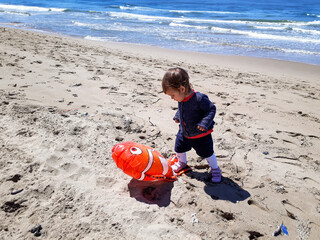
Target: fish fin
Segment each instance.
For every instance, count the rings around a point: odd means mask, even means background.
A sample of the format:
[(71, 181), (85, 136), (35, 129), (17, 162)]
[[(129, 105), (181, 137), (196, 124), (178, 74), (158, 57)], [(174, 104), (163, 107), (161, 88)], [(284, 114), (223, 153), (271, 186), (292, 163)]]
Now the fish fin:
[(162, 180), (171, 181), (175, 181), (177, 180), (177, 176), (165, 177), (167, 176), (159, 175), (152, 175), (148, 177), (155, 179), (156, 180)]
[(171, 166), (175, 164), (177, 161), (178, 163), (178, 160), (176, 156), (177, 155), (173, 155), (169, 160), (167, 160), (169, 166)]

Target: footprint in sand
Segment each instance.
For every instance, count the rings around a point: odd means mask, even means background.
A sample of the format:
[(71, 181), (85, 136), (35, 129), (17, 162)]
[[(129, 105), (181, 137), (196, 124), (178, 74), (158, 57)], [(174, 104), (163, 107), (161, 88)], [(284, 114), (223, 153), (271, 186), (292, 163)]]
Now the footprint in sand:
[(46, 174), (51, 174), (55, 176), (59, 175), (60, 172), (58, 168), (57, 167), (59, 163), (59, 158), (55, 155), (51, 155), (45, 162), (44, 166), (42, 170), (42, 171), (48, 173)]
[(113, 178), (109, 177), (98, 177), (96, 181), (96, 185), (99, 187), (100, 187), (104, 189), (111, 189), (109, 188), (113, 187), (117, 180)]
[(84, 167), (79, 168), (78, 165), (74, 164), (72, 164), (72, 165), (69, 169), (68, 174), (69, 172), (69, 175), (71, 170), (71, 175), (68, 177), (71, 179), (75, 181), (84, 180), (88, 180), (88, 176), (92, 175), (91, 172), (92, 171), (88, 168)]

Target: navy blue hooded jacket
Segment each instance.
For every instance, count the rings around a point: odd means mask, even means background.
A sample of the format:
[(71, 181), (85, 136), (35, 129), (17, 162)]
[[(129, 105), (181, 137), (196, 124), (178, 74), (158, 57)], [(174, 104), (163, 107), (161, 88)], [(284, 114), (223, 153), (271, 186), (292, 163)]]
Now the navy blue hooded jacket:
[[(193, 92), (192, 94), (181, 102), (178, 102), (178, 110), (176, 114), (173, 119), (178, 119), (180, 123), (180, 131), (182, 135), (188, 138), (196, 138), (204, 136), (211, 133), (214, 123), (214, 119), (216, 112), (216, 108), (214, 104), (209, 100), (208, 96), (199, 92)], [(202, 131), (197, 128), (199, 126), (203, 127), (207, 131)]]

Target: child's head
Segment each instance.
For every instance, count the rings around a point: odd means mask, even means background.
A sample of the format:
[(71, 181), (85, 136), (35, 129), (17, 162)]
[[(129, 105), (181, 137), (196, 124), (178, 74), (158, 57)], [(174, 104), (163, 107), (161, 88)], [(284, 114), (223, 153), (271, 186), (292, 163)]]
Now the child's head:
[(189, 78), (188, 74), (184, 69), (177, 67), (176, 68), (172, 68), (167, 71), (164, 76), (162, 80), (162, 84), (163, 92), (168, 95), (173, 99), (177, 101), (181, 101), (186, 97), (188, 96), (192, 89), (192, 87), (190, 83), (189, 82)]

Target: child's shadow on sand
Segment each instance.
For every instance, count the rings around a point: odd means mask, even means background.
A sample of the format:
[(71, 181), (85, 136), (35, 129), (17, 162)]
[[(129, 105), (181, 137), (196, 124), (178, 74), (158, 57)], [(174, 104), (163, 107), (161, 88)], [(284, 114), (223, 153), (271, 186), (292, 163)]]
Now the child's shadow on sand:
[(242, 188), (236, 183), (231, 179), (226, 177), (222, 177), (222, 179), (220, 183), (212, 183), (210, 180), (211, 176), (207, 173), (203, 173), (192, 171), (185, 174), (191, 178), (196, 179), (205, 183), (204, 191), (213, 199), (216, 200), (224, 200), (229, 201), (233, 203), (236, 203), (240, 201), (243, 201), (251, 196), (250, 193)]
[[(165, 181), (140, 181), (133, 178), (128, 185), (130, 196), (134, 198), (138, 201), (143, 202), (149, 204), (156, 204), (160, 207), (165, 207), (169, 205), (171, 201), (171, 193), (174, 183)], [(243, 201), (251, 196), (250, 193), (243, 189), (236, 183), (231, 179), (223, 176), (221, 183), (211, 183), (209, 174), (192, 171), (185, 174), (193, 179), (204, 182), (206, 184), (204, 190), (212, 199), (217, 200), (226, 200), (236, 204), (239, 201)], [(186, 185), (191, 185), (187, 187), (197, 187), (189, 183), (186, 179)]]
[(130, 193), (130, 197), (134, 198), (138, 201), (143, 202), (149, 204), (156, 204), (160, 207), (165, 207), (169, 205), (170, 203), (171, 191), (173, 187), (173, 182), (161, 181), (139, 181), (133, 178), (128, 185), (128, 188)]

